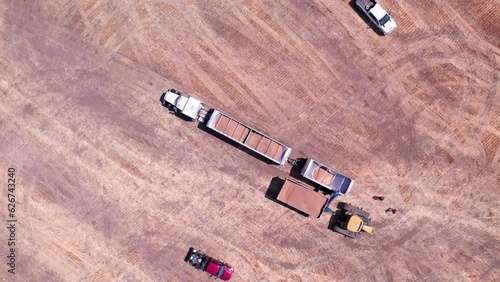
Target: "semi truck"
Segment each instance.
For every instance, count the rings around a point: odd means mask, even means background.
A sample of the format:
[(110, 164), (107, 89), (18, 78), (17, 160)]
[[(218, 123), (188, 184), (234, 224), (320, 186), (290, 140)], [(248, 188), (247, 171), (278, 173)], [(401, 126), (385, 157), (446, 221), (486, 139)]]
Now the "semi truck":
[(372, 22), (382, 31), (384, 35), (390, 34), (396, 29), (397, 25), (396, 23), (379, 3), (376, 2), (376, 0), (356, 0), (356, 5), (370, 20)]
[(207, 112), (205, 109), (204, 103), (192, 97), (187, 96), (174, 89), (170, 89), (163, 94), (161, 100), (163, 105), (168, 107), (175, 112), (184, 116), (192, 120), (197, 120), (203, 123), (210, 129), (222, 135), (252, 151), (272, 162), (283, 166), (287, 161), (292, 149), (280, 142), (224, 113), (216, 109), (212, 109)]
[(235, 270), (228, 264), (213, 258), (207, 255), (201, 251), (195, 249), (191, 247), (185, 257), (184, 261), (189, 263), (192, 266), (196, 268), (206, 272), (215, 277), (225, 281), (229, 280), (232, 276)]
[(353, 179), (332, 169), (321, 163), (313, 159), (309, 158), (306, 161), (303, 167), (302, 167), (300, 175), (305, 178), (333, 192), (338, 192), (340, 195), (345, 196), (350, 192), (352, 187), (354, 183)]
[(329, 199), (321, 194), (294, 180), (286, 178), (277, 197), (277, 200), (300, 211), (305, 214), (312, 217), (319, 218), (323, 212), (327, 207), (328, 201)]
[(204, 109), (204, 103), (192, 97), (187, 96), (178, 91), (174, 89), (169, 89), (162, 95), (161, 100), (162, 104), (172, 110), (176, 113), (181, 114), (188, 118), (192, 120), (198, 119), (199, 121), (203, 121), (207, 113)]

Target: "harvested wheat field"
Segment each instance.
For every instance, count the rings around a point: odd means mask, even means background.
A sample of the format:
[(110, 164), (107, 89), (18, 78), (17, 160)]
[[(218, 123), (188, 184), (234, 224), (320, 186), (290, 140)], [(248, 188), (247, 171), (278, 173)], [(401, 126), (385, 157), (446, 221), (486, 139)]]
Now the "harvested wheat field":
[[(498, 281), (500, 276), (500, 83), (500, 5), (498, 1), (380, 0), (399, 26), (393, 34), (381, 37), (349, 0), (259, 0), (117, 1), (87, 0), (23, 1), (5, 0), (0, 3), (0, 211), (2, 226), (0, 281), (214, 281), (209, 275), (182, 261), (191, 246), (234, 266), (232, 281)], [(328, 229), (330, 215), (325, 213), (318, 219), (307, 217), (266, 197), (274, 177), (289, 177), (292, 165), (272, 165), (193, 123), (171, 114), (158, 100), (169, 87), (202, 100), (208, 109), (215, 108), (293, 148), (291, 158), (313, 158), (355, 179), (351, 193), (332, 202), (347, 201), (370, 212), (375, 234), (364, 234), (355, 241)], [(398, 209), (396, 214), (383, 212), (388, 208)], [(372, 196), (385, 196), (385, 201), (374, 200)]]

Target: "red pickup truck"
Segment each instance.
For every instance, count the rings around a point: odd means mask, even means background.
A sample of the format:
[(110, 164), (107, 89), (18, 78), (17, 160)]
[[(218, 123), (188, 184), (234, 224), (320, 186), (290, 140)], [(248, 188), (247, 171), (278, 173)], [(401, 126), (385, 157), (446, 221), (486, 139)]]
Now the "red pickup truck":
[(191, 247), (188, 252), (184, 260), (197, 269), (200, 269), (212, 275), (225, 281), (229, 280), (232, 276), (234, 272), (233, 268), (228, 264), (215, 259), (208, 256), (202, 252)]

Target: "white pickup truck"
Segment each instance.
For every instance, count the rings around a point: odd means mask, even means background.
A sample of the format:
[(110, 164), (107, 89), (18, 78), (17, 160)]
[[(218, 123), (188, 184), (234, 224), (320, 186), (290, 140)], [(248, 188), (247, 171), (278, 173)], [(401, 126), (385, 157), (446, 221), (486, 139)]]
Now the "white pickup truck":
[(383, 7), (374, 0), (356, 0), (356, 4), (359, 9), (365, 13), (372, 22), (382, 31), (384, 35), (390, 34), (392, 32), (396, 29), (397, 25), (396, 23), (384, 9)]

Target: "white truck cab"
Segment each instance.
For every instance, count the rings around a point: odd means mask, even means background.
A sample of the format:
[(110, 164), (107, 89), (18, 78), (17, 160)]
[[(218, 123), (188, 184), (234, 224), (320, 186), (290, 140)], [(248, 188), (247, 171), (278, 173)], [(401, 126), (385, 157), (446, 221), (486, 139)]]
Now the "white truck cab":
[(385, 35), (392, 33), (396, 29), (397, 25), (396, 23), (385, 10), (384, 8), (374, 0), (356, 0), (356, 4), (369, 18), (383, 33)]
[(164, 93), (162, 98), (162, 102), (165, 106), (169, 106), (173, 110), (180, 113), (194, 120), (197, 119), (200, 121), (203, 121), (206, 114), (204, 110), (204, 104), (200, 101), (192, 97), (186, 96), (180, 92), (174, 89), (170, 89)]

